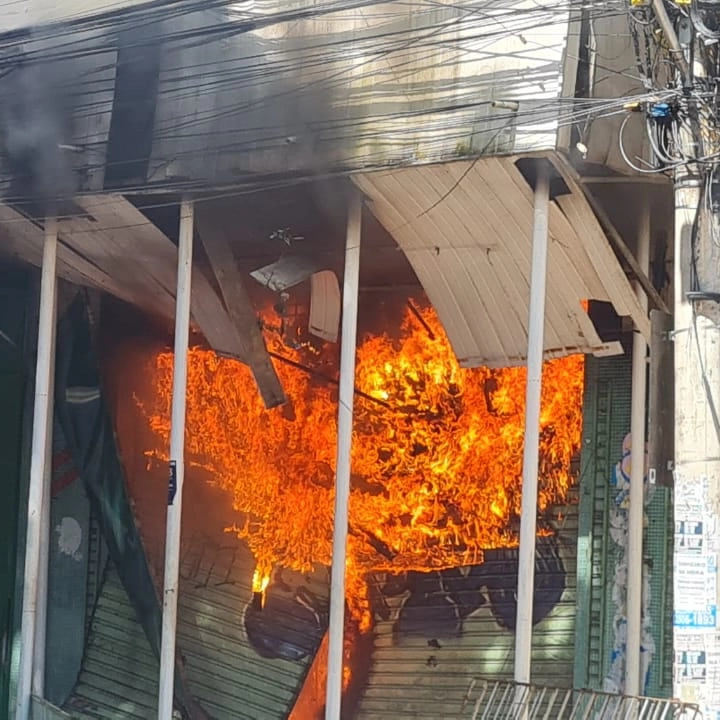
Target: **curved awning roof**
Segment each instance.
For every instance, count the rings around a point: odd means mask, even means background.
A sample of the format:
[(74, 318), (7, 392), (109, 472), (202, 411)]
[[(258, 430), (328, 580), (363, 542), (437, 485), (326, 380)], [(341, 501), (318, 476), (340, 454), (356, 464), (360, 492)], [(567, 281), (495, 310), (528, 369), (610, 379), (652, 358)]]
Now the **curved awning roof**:
[[(523, 364), (526, 356), (533, 203), (533, 192), (513, 157), (494, 157), (400, 168), (352, 175), (367, 198), (369, 208), (403, 251), (440, 318), (462, 366), (509, 366)], [(623, 352), (618, 342), (603, 342), (582, 303), (591, 299), (611, 302), (618, 315), (629, 318), (649, 338), (649, 319), (579, 184), (568, 175), (559, 155), (545, 155), (557, 164), (566, 180), (564, 191), (551, 202), (545, 337), (546, 358), (576, 353), (614, 354)], [(170, 239), (122, 195), (79, 196), (77, 202), (85, 214), (61, 219), (58, 274), (73, 283), (96, 287), (154, 313), (173, 316), (177, 249)], [(242, 359), (260, 372), (267, 362), (262, 343), (250, 343), (248, 331), (259, 333), (249, 302), (234, 302), (234, 316), (228, 310), (226, 293), (199, 271), (193, 277), (192, 317), (215, 350)], [(6, 205), (0, 205), (0, 252), (39, 265), (42, 257), (42, 228)], [(239, 282), (238, 270), (230, 268), (218, 257), (218, 269), (229, 279)], [(211, 240), (202, 224), (197, 226), (205, 246)], [(213, 245), (229, 247), (230, 238), (215, 238)], [(236, 326), (237, 317), (245, 318), (242, 327)]]
[[(518, 157), (491, 157), (354, 175), (354, 181), (369, 199), (369, 206), (406, 255), (442, 321), (459, 362), (464, 366), (510, 366), (524, 363), (526, 357), (534, 192), (517, 166)], [(649, 339), (649, 320), (582, 191), (568, 178), (569, 187), (550, 203), (550, 228), (544, 345), (547, 358), (575, 353), (614, 354), (623, 352), (619, 344), (602, 342), (582, 303), (589, 299), (611, 302), (619, 316), (630, 316), (642, 333)]]

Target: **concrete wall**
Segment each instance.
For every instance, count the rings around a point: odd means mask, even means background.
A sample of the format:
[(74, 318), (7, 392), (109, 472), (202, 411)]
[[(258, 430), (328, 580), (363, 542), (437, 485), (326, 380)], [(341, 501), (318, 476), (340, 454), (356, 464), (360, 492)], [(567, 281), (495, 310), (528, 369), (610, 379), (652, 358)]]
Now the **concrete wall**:
[[(579, 95), (597, 100), (607, 99), (616, 101), (611, 109), (608, 105), (597, 104), (574, 124), (574, 134), (568, 129), (560, 134), (559, 145), (581, 159), (574, 145), (579, 139), (587, 148), (586, 162), (590, 164), (604, 165), (610, 169), (625, 174), (634, 174), (620, 153), (619, 137), (620, 127), (626, 115), (618, 105), (616, 100), (646, 92), (638, 70), (628, 14), (623, 12), (610, 12), (600, 9), (574, 15), (569, 31), (563, 94), (567, 97), (573, 97), (577, 91), (576, 84), (578, 73), (587, 75), (588, 87), (579, 89)], [(649, 145), (646, 139), (643, 113), (637, 113), (630, 118), (624, 133), (624, 146), (631, 159), (637, 156), (650, 160)], [(620, 113), (601, 118), (610, 109)]]
[[(0, 99), (21, 97), (25, 124), (35, 130), (28, 138), (15, 132), (16, 143), (42, 145), (45, 155), (33, 162), (41, 183), (51, 168), (71, 168), (77, 186), (87, 190), (107, 185), (104, 168), (133, 164), (132, 170), (108, 181), (116, 186), (163, 182), (236, 183), (251, 173), (316, 175), (341, 170), (430, 161), (470, 155), (553, 148), (556, 143), (558, 104), (569, 14), (568, 5), (542, 0), (511, 0), (497, 8), (464, 0), (448, 5), (422, 1), (369, 3), (342, 10), (342, 2), (260, 0), (196, 12), (179, 3), (163, 13), (144, 9), (141, 17), (130, 11), (107, 27), (88, 20), (88, 12), (119, 9), (120, 1), (77, 0), (57, 13), (43, 0), (24, 19), (8, 16), (9, 25), (83, 18), (79, 25), (35, 28), (16, 49), (19, 59), (33, 57), (33, 65), (0, 81)], [(12, 117), (0, 111), (0, 130), (13, 130)], [(122, 127), (135, 122), (142, 126), (123, 134)], [(133, 10), (137, 2), (130, 0), (121, 6)], [(75, 147), (58, 154), (58, 144)], [(68, 43), (77, 57), (67, 59)], [(55, 112), (61, 102), (72, 106)]]
[[(388, 3), (301, 19), (300, 14), (333, 6), (305, 1), (288, 4), (257, 2), (247, 14), (228, 15), (227, 21), (240, 19), (263, 24), (268, 16), (296, 18), (256, 27), (251, 31), (197, 43), (168, 42), (163, 45), (150, 172), (151, 180), (162, 181), (172, 178), (211, 178), (229, 182), (245, 173), (289, 172), (322, 173), (330, 170), (427, 161), (472, 154), (555, 147), (554, 99), (559, 95), (560, 68), (567, 31), (567, 11), (545, 1), (534, 3), (518, 0), (496, 10), (463, 0), (450, 6), (425, 3)], [(169, 21), (164, 31), (209, 27), (223, 20), (210, 10)], [(520, 101), (518, 113), (491, 107), (492, 100)]]

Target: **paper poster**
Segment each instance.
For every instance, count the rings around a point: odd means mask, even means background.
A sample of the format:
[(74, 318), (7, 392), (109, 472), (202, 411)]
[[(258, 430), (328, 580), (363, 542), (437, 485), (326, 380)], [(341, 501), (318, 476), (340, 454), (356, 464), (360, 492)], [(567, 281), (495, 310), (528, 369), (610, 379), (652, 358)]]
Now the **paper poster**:
[(715, 628), (717, 624), (717, 565), (715, 556), (696, 553), (678, 553), (675, 557), (674, 588), (674, 625), (679, 628)]
[(680, 475), (676, 475), (676, 481), (674, 498), (675, 502), (675, 517), (698, 517), (703, 515), (706, 505), (706, 501), (709, 485), (707, 477), (688, 478)]
[(675, 500), (674, 569), (674, 682), (676, 694), (684, 700), (698, 704), (703, 711), (705, 720), (720, 720), (720, 633), (717, 628), (717, 569), (720, 546), (718, 518), (708, 506), (709, 482), (706, 476), (691, 478), (677, 477)]
[(705, 525), (702, 516), (683, 516), (679, 519), (675, 520), (675, 552), (685, 552), (702, 553), (704, 549), (704, 529)]
[(716, 554), (720, 551), (720, 538), (718, 524), (718, 517), (714, 514), (706, 513), (703, 520), (704, 543), (704, 552)]
[(717, 636), (713, 647), (706, 648), (706, 661), (707, 705), (714, 708), (720, 708), (720, 647), (717, 643)]
[(678, 634), (675, 639), (674, 666), (675, 683), (707, 683), (708, 669), (706, 639), (703, 634)]
[(675, 687), (679, 689), (678, 695), (687, 702), (699, 704), (705, 711), (704, 718), (716, 718), (720, 705), (720, 636), (715, 632), (680, 632), (675, 633), (674, 674)]
[(676, 682), (682, 682), (693, 681), (706, 682), (707, 676), (707, 664), (706, 653), (703, 649), (699, 651), (678, 651), (675, 653), (676, 657)]

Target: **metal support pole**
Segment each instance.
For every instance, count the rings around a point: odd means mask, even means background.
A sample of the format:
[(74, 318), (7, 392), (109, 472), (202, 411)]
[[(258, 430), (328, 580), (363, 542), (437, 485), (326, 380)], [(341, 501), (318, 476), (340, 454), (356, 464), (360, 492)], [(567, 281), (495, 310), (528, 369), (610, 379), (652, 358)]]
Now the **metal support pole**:
[(191, 201), (184, 200), (181, 204), (179, 238), (176, 305), (173, 383), (171, 422), (169, 484), (166, 535), (161, 649), (158, 715), (159, 720), (171, 720), (173, 712), (177, 614), (184, 466), (184, 451), (187, 379), (187, 359), (188, 353), (193, 245), (194, 207)]
[(43, 534), (43, 503), (49, 440), (48, 433), (52, 416), (52, 394), (54, 367), (54, 330), (56, 319), (56, 298), (57, 224), (55, 218), (47, 218), (45, 225), (45, 235), (42, 264), (33, 422), (30, 472), (21, 629), (21, 654), (16, 703), (16, 720), (29, 720), (33, 679), (33, 665), (38, 617), (38, 593), (41, 564), (40, 551)]
[(347, 225), (343, 294), (339, 397), (338, 402), (338, 423), (333, 545), (331, 579), (328, 656), (328, 666), (325, 720), (340, 720), (341, 712), (343, 673), (343, 647), (345, 604), (345, 579), (351, 464), (355, 364), (361, 234), (362, 196), (355, 190), (349, 202)]
[[(632, 364), (631, 433), (631, 471), (629, 499), (627, 549), (627, 582), (626, 605), (627, 628), (625, 682), (625, 694), (635, 696), (642, 694), (641, 663), (643, 576), (644, 487), (646, 404), (647, 382), (647, 342), (636, 327), (633, 337)], [(650, 209), (647, 201), (641, 212), (637, 241), (637, 259), (641, 270), (647, 274), (649, 268), (650, 224)], [(640, 305), (647, 311), (647, 298), (640, 284), (636, 282), (635, 289)]]
[(36, 621), (32, 683), (32, 695), (44, 698), (46, 658), (48, 591), (49, 546), (50, 540), (51, 503), (54, 409), (54, 373), (56, 353), (56, 325), (55, 310), (52, 330), (51, 359), (52, 370), (49, 387), (50, 407), (47, 420), (47, 436), (44, 477), (42, 509), (40, 519), (41, 532), (40, 537)]
[(549, 209), (549, 180), (546, 167), (539, 163), (534, 195), (531, 279), (530, 286), (526, 397), (522, 492), (515, 646), (514, 680), (519, 683), (529, 683), (531, 672), (532, 623), (533, 607), (538, 484), (540, 415), (546, 285)]

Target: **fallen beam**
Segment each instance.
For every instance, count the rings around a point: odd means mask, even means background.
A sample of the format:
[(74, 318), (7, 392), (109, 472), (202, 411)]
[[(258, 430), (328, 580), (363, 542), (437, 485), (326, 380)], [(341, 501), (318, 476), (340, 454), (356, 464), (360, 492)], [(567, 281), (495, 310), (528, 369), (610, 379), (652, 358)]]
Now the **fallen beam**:
[[(61, 240), (111, 276), (128, 291), (132, 290), (131, 302), (149, 312), (158, 313), (169, 319), (174, 317), (178, 249), (169, 238), (122, 195), (80, 196), (76, 202), (88, 213), (88, 217), (65, 218), (60, 224)], [(193, 322), (216, 352), (245, 361), (232, 321), (222, 301), (204, 274), (196, 267), (193, 279), (191, 313)]]
[(239, 341), (242, 357), (251, 370), (266, 408), (276, 407), (286, 402), (286, 398), (282, 386), (264, 342), (255, 312), (243, 282), (241, 272), (227, 237), (225, 231), (209, 218), (198, 212), (196, 218), (196, 227)]

